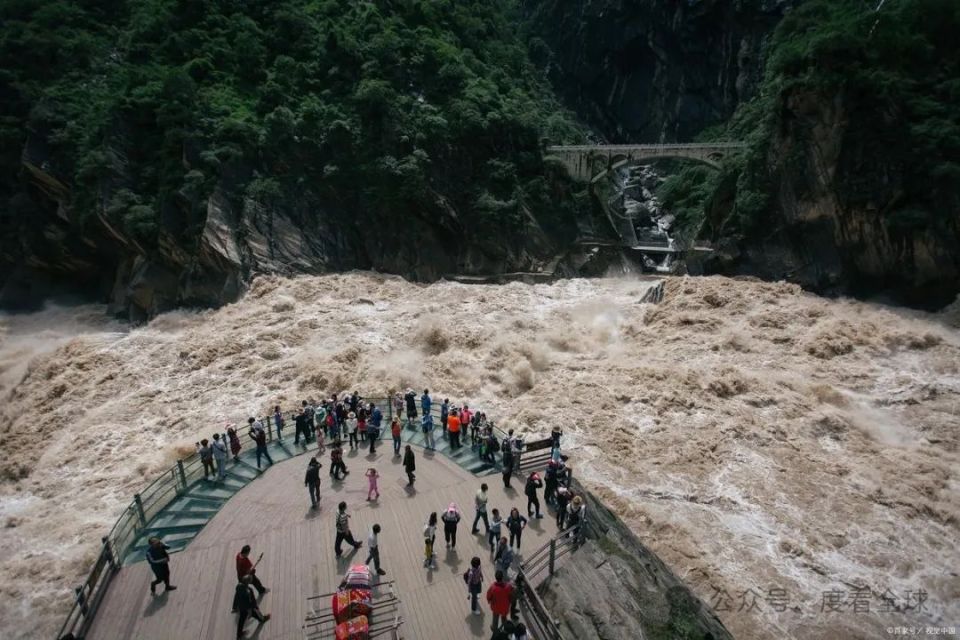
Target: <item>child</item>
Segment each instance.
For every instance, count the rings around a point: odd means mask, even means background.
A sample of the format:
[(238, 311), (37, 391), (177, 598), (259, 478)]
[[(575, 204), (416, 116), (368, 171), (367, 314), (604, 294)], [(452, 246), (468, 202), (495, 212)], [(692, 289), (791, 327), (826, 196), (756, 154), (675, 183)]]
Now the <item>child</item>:
[(482, 590), (483, 574), (481, 568), (481, 561), (479, 557), (473, 557), (470, 563), (470, 567), (465, 573), (463, 577), (468, 589), (468, 597), (471, 603), (471, 610), (475, 616), (481, 614), (478, 597)]
[(438, 520), (437, 513), (433, 511), (429, 517), (428, 522), (425, 526), (423, 531), (425, 546), (425, 558), (423, 566), (435, 570), (437, 569), (436, 561), (436, 557), (433, 550), (433, 547), (436, 535), (436, 528)]
[(379, 500), (378, 479), (380, 477), (375, 468), (370, 467), (365, 475), (368, 479), (368, 492), (367, 501), (372, 501), (371, 494), (375, 494), (375, 499)]

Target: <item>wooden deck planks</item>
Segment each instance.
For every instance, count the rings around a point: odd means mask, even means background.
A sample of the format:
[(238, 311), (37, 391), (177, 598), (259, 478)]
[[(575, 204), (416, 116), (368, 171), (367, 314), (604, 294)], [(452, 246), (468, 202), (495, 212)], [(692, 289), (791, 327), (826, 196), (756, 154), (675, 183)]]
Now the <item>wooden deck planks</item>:
[[(351, 474), (342, 482), (332, 482), (328, 475), (329, 457), (322, 457), (321, 510), (311, 510), (303, 479), (308, 456), (279, 462), (229, 500), (185, 550), (171, 556), (171, 571), (177, 591), (151, 598), (147, 587), (152, 575), (145, 562), (127, 566), (114, 579), (88, 636), (90, 640), (125, 638), (201, 638), (209, 640), (231, 640), (236, 637), (236, 616), (230, 612), (236, 579), (233, 557), (244, 543), (252, 545), (254, 559), (261, 551), (265, 555), (256, 573), (271, 591), (261, 599), (261, 610), (274, 616), (255, 633), (258, 640), (299, 639), (310, 596), (333, 591), (349, 563), (362, 563), (367, 557), (366, 536), (373, 523), (381, 523), (381, 561), (402, 602), (403, 637), (409, 640), (441, 638), (489, 638), (490, 613), (481, 594), (482, 616), (472, 616), (462, 575), (474, 555), (481, 557), (485, 576), (484, 591), (493, 581), (494, 570), (485, 535), (470, 535), (474, 495), (482, 481), (490, 485), (490, 508), (498, 507), (505, 516), (513, 505), (525, 514), (526, 500), (521, 491), (505, 493), (499, 475), (476, 477), (441, 455), (425, 456), (423, 450), (415, 446), (417, 483), (408, 489), (403, 469), (388, 443), (372, 458), (366, 453), (347, 452), (345, 460)], [(440, 525), (435, 548), (438, 570), (424, 569), (422, 529), (431, 510), (441, 514), (451, 500), (459, 504), (462, 514), (456, 552), (446, 550)], [(353, 533), (365, 546), (339, 562), (334, 556), (334, 515), (339, 501), (347, 501)], [(532, 521), (524, 533), (523, 550), (530, 554), (556, 532), (550, 517)], [(372, 465), (380, 472), (380, 501), (366, 502), (367, 482), (363, 474)], [(257, 623), (251, 620), (246, 627), (248, 637), (254, 637)], [(522, 480), (514, 479), (514, 487), (522, 487)]]

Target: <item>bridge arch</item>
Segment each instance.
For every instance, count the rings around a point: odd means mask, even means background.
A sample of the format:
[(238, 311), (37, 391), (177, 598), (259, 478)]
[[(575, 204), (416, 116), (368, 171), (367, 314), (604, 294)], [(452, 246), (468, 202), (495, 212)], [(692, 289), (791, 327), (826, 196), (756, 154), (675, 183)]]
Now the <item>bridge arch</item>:
[(681, 159), (694, 161), (719, 169), (723, 160), (746, 146), (740, 143), (723, 142), (725, 143), (702, 143), (647, 145), (587, 145), (553, 146), (547, 148), (547, 152), (558, 157), (566, 167), (571, 176), (580, 181), (595, 183), (610, 171), (626, 166), (632, 166), (663, 159)]

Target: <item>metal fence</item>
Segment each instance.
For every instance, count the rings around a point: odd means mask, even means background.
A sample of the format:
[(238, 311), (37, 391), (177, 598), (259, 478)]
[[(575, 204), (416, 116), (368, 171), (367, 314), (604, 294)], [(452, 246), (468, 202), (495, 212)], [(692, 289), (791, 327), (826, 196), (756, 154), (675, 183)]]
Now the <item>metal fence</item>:
[[(141, 533), (154, 518), (196, 482), (203, 478), (203, 465), (198, 453), (193, 452), (175, 463), (134, 496), (132, 501), (124, 510), (108, 534), (102, 539), (101, 548), (97, 559), (83, 584), (75, 588), (74, 602), (57, 637), (70, 633), (81, 639), (88, 629), (110, 581), (132, 549), (134, 543)], [(364, 402), (373, 402), (383, 413), (386, 423), (381, 426), (380, 438), (395, 415), (394, 398), (387, 393), (384, 397), (362, 398)], [(276, 424), (271, 414), (261, 419), (270, 442), (275, 438)], [(439, 421), (441, 409), (440, 403), (434, 402), (430, 413)], [(498, 440), (508, 435), (491, 423)], [(224, 431), (220, 436), (228, 443), (227, 435)], [(238, 437), (249, 436), (238, 431)], [(539, 455), (530, 461), (541, 459)]]

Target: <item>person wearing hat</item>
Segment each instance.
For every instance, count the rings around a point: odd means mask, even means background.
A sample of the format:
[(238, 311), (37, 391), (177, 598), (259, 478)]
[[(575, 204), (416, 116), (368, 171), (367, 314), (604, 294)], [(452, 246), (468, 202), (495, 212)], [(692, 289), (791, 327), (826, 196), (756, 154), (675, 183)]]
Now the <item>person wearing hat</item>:
[(349, 445), (351, 450), (355, 449), (359, 447), (359, 442), (357, 433), (358, 431), (358, 421), (355, 411), (350, 411), (347, 416), (346, 423), (346, 428), (349, 440)]
[(441, 518), (444, 524), (444, 535), (447, 549), (455, 549), (456, 545), (457, 530), (458, 524), (461, 519), (461, 515), (455, 502), (451, 502)]
[(560, 486), (557, 490), (556, 501), (556, 522), (558, 531), (563, 531), (565, 528), (568, 512), (569, 503), (572, 495), (568, 488), (564, 486)]

